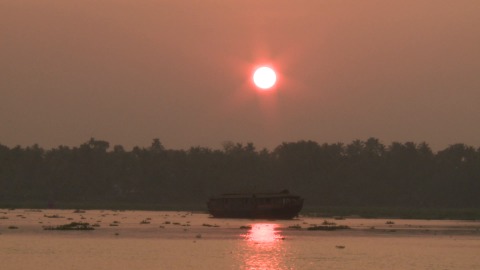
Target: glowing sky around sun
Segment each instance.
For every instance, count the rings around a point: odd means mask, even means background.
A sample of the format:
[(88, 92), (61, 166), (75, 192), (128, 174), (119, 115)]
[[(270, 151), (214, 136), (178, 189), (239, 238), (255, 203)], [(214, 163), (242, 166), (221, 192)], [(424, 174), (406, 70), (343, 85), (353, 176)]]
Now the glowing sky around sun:
[[(328, 1), (324, 0), (206, 1), (142, 0), (70, 1), (2, 0), (0, 6), (0, 144), (11, 146), (39, 144), (44, 147), (80, 144), (93, 137), (129, 147), (136, 145), (148, 146), (153, 138), (158, 138), (168, 148), (186, 148), (196, 145), (219, 148), (224, 141), (252, 142), (259, 147), (272, 148), (285, 141), (314, 140), (321, 142), (345, 142), (377, 136), (384, 144), (393, 141), (425, 141), (437, 149), (459, 142), (479, 147), (480, 83), (480, 6), (478, 1), (413, 1)], [(273, 91), (259, 92), (252, 83), (252, 69), (263, 64), (274, 66), (278, 77)]]

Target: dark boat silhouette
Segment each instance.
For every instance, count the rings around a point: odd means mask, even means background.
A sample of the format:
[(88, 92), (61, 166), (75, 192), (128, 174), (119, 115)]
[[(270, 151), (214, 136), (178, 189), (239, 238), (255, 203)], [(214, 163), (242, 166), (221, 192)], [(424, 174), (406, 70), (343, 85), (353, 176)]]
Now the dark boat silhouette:
[(208, 211), (213, 217), (220, 218), (238, 218), (261, 219), (291, 219), (297, 216), (302, 208), (304, 199), (299, 196), (290, 194), (288, 190), (277, 193), (260, 193), (238, 194), (223, 194), (223, 195), (210, 198), (207, 203)]

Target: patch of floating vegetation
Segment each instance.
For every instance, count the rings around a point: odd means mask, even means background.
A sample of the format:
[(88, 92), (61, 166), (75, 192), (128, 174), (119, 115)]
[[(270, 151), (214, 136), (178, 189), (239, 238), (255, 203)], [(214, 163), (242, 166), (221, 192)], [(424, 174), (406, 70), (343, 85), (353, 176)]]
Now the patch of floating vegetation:
[(252, 226), (248, 225), (243, 225), (239, 227), (241, 228), (239, 229), (249, 229), (247, 230), (252, 229)]
[(301, 230), (302, 228), (300, 225), (296, 224), (295, 225), (289, 226), (288, 229), (294, 229)]
[(118, 221), (114, 221), (110, 224), (108, 225), (110, 226), (119, 226), (120, 222)]
[(24, 210), (24, 212), (42, 212), (42, 210), (40, 209), (28, 209)]
[(74, 222), (70, 222), (72, 223), (62, 225), (54, 226), (43, 226), (44, 230), (94, 230), (94, 227), (89, 224), (90, 223)]
[(310, 227), (306, 229), (308, 230), (315, 231), (319, 230), (320, 231), (330, 231), (339, 230), (352, 229), (348, 226), (344, 225), (313, 225)]
[(0, 219), (8, 219), (8, 217), (6, 216), (0, 216)]
[(150, 221), (146, 219), (145, 219), (141, 221), (140, 224), (150, 224)]
[(219, 225), (215, 224), (211, 225), (213, 224), (209, 224), (206, 223), (202, 224), (202, 226), (209, 227), (221, 227)]
[(19, 229), (19, 227), (17, 226), (12, 225), (7, 228), (9, 229)]
[(64, 216), (56, 215), (58, 214), (48, 215), (44, 214), (44, 217), (49, 218), (66, 218)]
[(396, 223), (392, 221), (388, 221), (384, 224), (391, 225), (395, 224)]
[(336, 225), (336, 223), (327, 221), (328, 220), (324, 220), (322, 223), (322, 225), (328, 226), (332, 226)]

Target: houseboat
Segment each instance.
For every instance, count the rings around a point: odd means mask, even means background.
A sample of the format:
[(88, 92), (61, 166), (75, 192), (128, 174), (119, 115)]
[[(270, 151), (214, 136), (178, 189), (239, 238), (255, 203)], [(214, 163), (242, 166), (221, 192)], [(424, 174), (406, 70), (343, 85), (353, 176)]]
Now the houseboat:
[(297, 216), (302, 208), (304, 200), (299, 196), (290, 194), (288, 190), (277, 193), (261, 193), (239, 194), (223, 194), (223, 195), (210, 198), (207, 204), (208, 210), (211, 215), (217, 218), (238, 218), (261, 219), (291, 219)]

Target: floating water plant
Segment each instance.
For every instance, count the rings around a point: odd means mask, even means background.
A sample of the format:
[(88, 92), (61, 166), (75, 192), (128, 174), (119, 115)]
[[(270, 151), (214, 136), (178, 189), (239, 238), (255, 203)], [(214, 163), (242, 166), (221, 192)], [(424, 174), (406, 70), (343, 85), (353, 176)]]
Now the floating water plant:
[(339, 230), (352, 229), (348, 226), (342, 225), (313, 225), (310, 227), (306, 229), (314, 231), (318, 230), (323, 231), (330, 231)]
[(203, 225), (202, 223), (202, 226), (209, 227), (219, 227), (219, 225), (213, 224), (215, 225), (209, 224), (204, 223)]
[(86, 211), (85, 210), (77, 209), (72, 213), (86, 213)]
[(48, 215), (44, 214), (44, 217), (49, 218), (65, 218), (62, 216), (60, 216), (56, 214), (52, 215)]
[(46, 226), (45, 225), (44, 230), (94, 230), (94, 227), (89, 224), (90, 223), (74, 222), (70, 222), (72, 223), (62, 225), (54, 226)]
[(395, 224), (396, 223), (392, 221), (388, 221), (384, 224), (391, 225)]
[(337, 224), (336, 223), (327, 221), (328, 220), (324, 220), (322, 223), (322, 225), (332, 226)]
[(13, 226), (9, 226), (8, 229), (17, 229), (20, 227), (15, 226), (11, 225)]
[(292, 229), (297, 229), (298, 230), (303, 228), (299, 225), (297, 224), (295, 225), (290, 226), (287, 228)]
[(244, 225), (239, 227), (241, 228), (239, 229), (251, 229), (252, 227), (253, 226), (247, 225), (246, 226)]
[(42, 210), (40, 209), (27, 209), (23, 212), (42, 212)]
[(142, 224), (150, 224), (150, 221), (149, 221), (145, 219), (146, 220), (143, 220), (139, 223)]

